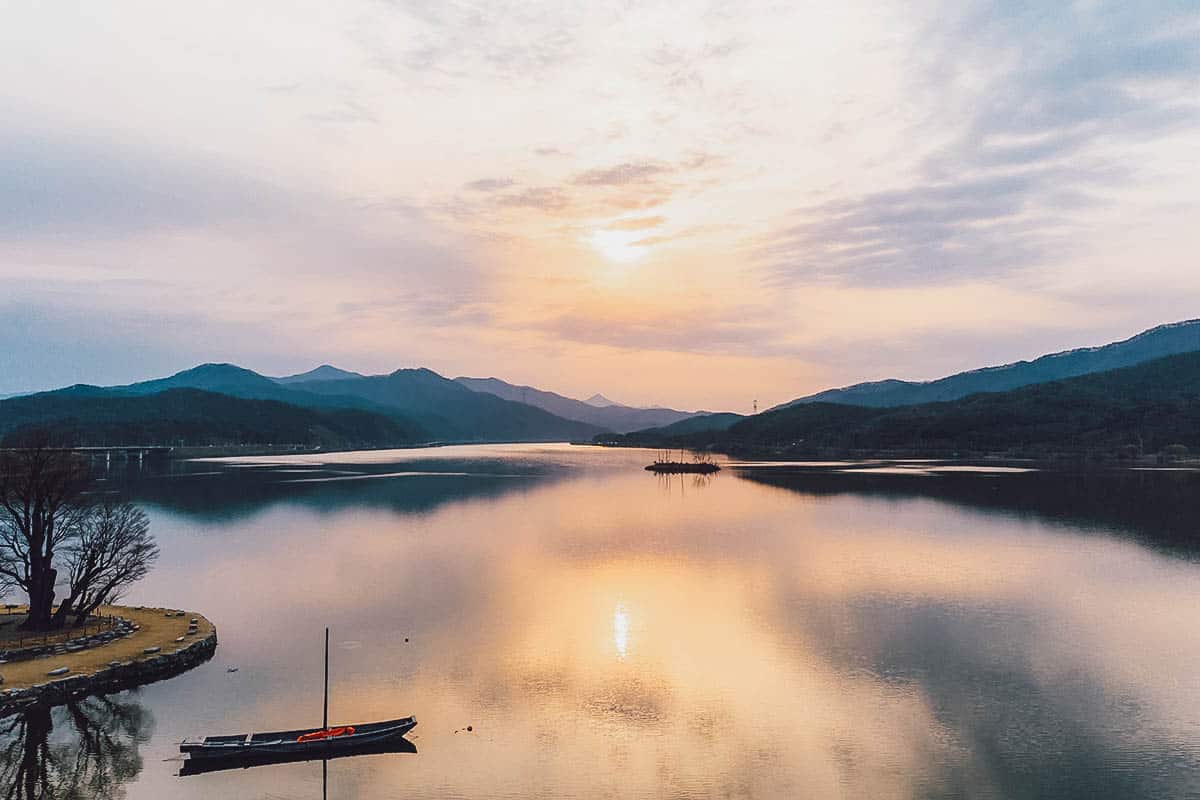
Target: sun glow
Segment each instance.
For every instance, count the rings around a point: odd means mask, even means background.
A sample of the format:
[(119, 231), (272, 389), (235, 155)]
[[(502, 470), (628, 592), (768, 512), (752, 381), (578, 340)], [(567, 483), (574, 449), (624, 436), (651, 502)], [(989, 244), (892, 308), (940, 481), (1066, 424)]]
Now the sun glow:
[(648, 252), (646, 247), (637, 243), (644, 238), (644, 232), (634, 231), (607, 230), (595, 230), (584, 240), (607, 259), (615, 263), (626, 264), (641, 260)]
[(619, 603), (614, 610), (613, 619), (613, 640), (615, 649), (620, 659), (624, 659), (627, 655), (628, 647), (629, 621), (627, 612), (623, 604)]

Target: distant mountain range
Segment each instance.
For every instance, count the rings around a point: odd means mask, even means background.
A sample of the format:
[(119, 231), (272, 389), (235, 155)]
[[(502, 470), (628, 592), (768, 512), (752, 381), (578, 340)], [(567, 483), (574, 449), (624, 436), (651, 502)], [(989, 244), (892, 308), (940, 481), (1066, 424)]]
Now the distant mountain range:
[(889, 449), (919, 452), (1022, 448), (1039, 452), (1124, 446), (1200, 445), (1200, 433), (1191, 428), (1193, 372), (1200, 362), (1200, 319), (1161, 326), (1114, 344), (1053, 354), (1029, 361), (966, 372), (929, 382), (879, 381), (809, 395), (755, 416), (624, 406), (597, 394), (584, 401), (494, 378), (446, 378), (425, 368), (397, 370), (387, 375), (363, 375), (326, 364), (299, 374), (272, 378), (232, 364), (206, 364), (159, 379), (112, 387), (83, 385), (0, 400), (0, 440), (13, 441), (32, 429), (50, 429), (66, 442), (101, 444), (302, 444), (327, 448), (381, 446), (437, 442), (555, 441), (592, 439), (630, 444), (771, 448), (781, 452)]
[(1050, 457), (1062, 455), (1126, 456), (1200, 452), (1200, 351), (1154, 359), (1137, 365), (998, 392), (978, 392), (956, 400), (885, 408), (820, 402), (799, 403), (742, 419), (723, 430), (672, 431), (670, 427), (623, 435), (607, 434), (596, 437), (601, 441), (642, 446), (708, 448), (731, 452), (768, 452), (795, 457), (833, 457), (874, 454), (938, 457), (993, 454), (1015, 457)]
[(459, 377), (454, 380), (475, 392), (484, 392), (509, 400), (535, 406), (561, 417), (591, 424), (608, 431), (625, 432), (645, 428), (666, 425), (695, 416), (700, 412), (686, 412), (663, 408), (637, 408), (617, 404), (598, 394), (583, 402), (554, 393), (527, 386), (514, 385), (495, 378), (481, 378)]
[(428, 369), (401, 369), (389, 374), (367, 376), (326, 364), (297, 375), (269, 377), (233, 364), (204, 364), (164, 378), (111, 387), (80, 385), (0, 401), (0, 437), (18, 437), (30, 428), (52, 429), (59, 438), (75, 443), (105, 444), (152, 443), (216, 444), (291, 443), (324, 447), (379, 446), (433, 442), (542, 441), (586, 440), (603, 431), (623, 431), (677, 422), (693, 415), (670, 409), (642, 409), (613, 404), (597, 394), (599, 406), (529, 387), (516, 386), (497, 379), (448, 379)]
[(927, 382), (912, 382), (894, 379), (863, 383), (806, 396), (776, 407), (772, 410), (804, 403), (824, 402), (872, 407), (892, 407), (957, 399), (977, 392), (997, 392), (1134, 365), (1165, 356), (1200, 350), (1200, 319), (1159, 326), (1122, 341), (1098, 347), (1076, 349), (1043, 356), (1034, 360), (974, 370)]
[[(376, 446), (437, 441), (557, 441), (586, 439), (605, 429), (588, 423), (563, 418), (536, 407), (477, 392), (426, 369), (400, 369), (390, 375), (324, 378), (342, 370), (319, 368), (306, 375), (275, 380), (232, 364), (206, 364), (160, 379), (113, 387), (83, 385), (0, 401), (0, 436), (20, 434), (21, 429), (41, 427), (71, 434), (73, 442), (89, 425), (110, 417), (121, 424), (107, 430), (125, 437), (138, 429), (158, 437), (152, 443), (245, 444), (270, 429), (261, 424), (247, 425), (245, 420), (258, 417), (269, 407), (293, 420), (296, 425), (307, 418), (313, 433), (298, 440), (342, 438), (363, 446), (371, 442), (356, 436), (375, 427)], [(217, 405), (208, 397), (196, 399), (222, 411), (201, 428), (194, 426), (189, 415), (181, 415), (177, 396), (168, 393), (185, 389), (239, 401), (271, 401), (278, 406), (252, 406), (242, 402)], [(319, 428), (349, 409), (355, 411), (356, 428), (327, 438)], [(156, 402), (120, 403), (112, 400), (155, 397)], [(110, 437), (100, 444), (130, 443)], [(296, 414), (296, 410), (317, 411), (317, 416)]]

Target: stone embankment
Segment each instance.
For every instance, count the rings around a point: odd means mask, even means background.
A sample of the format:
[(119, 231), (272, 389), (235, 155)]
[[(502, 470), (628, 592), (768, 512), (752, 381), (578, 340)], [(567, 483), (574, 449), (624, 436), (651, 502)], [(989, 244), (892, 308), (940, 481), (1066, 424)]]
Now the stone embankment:
[[(22, 712), (36, 705), (57, 705), (92, 694), (106, 694), (173, 677), (210, 659), (218, 646), (216, 630), (207, 619), (186, 612), (139, 608), (113, 610), (121, 613), (110, 630), (55, 645), (30, 647), (4, 652), (0, 661), (0, 675), (10, 675), (11, 679), (0, 678), (12, 688), (0, 684), (0, 717)], [(169, 622), (147, 621), (154, 616), (166, 617)]]

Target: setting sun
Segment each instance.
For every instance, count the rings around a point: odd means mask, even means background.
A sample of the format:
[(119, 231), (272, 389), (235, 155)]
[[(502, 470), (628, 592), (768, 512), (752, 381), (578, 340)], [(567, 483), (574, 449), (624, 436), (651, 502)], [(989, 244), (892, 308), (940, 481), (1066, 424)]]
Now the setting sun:
[(637, 244), (644, 237), (644, 233), (636, 231), (612, 230), (601, 229), (593, 232), (584, 240), (609, 261), (621, 264), (633, 263), (644, 258), (648, 251), (647, 247)]

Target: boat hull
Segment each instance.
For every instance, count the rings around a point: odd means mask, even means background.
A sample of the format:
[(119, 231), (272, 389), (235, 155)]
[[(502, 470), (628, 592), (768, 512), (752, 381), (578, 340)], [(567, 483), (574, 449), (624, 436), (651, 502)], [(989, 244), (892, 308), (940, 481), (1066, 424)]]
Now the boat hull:
[(207, 737), (200, 741), (185, 741), (180, 744), (180, 752), (188, 755), (190, 759), (230, 759), (283, 756), (320, 758), (367, 749), (399, 740), (417, 724), (414, 717), (351, 726), (356, 733), (331, 738), (309, 741), (297, 741), (302, 736), (321, 729), (307, 729), (243, 735)]
[(221, 757), (199, 758), (190, 758), (183, 761), (179, 772), (179, 776), (190, 776), (222, 771), (247, 769), (262, 766), (304, 762), (320, 760), (324, 761), (371, 755), (402, 754), (414, 754), (418, 752), (416, 746), (406, 738), (400, 737), (376, 744), (366, 744), (347, 750), (311, 754), (290, 752), (283, 754), (256, 753), (236, 754)]

